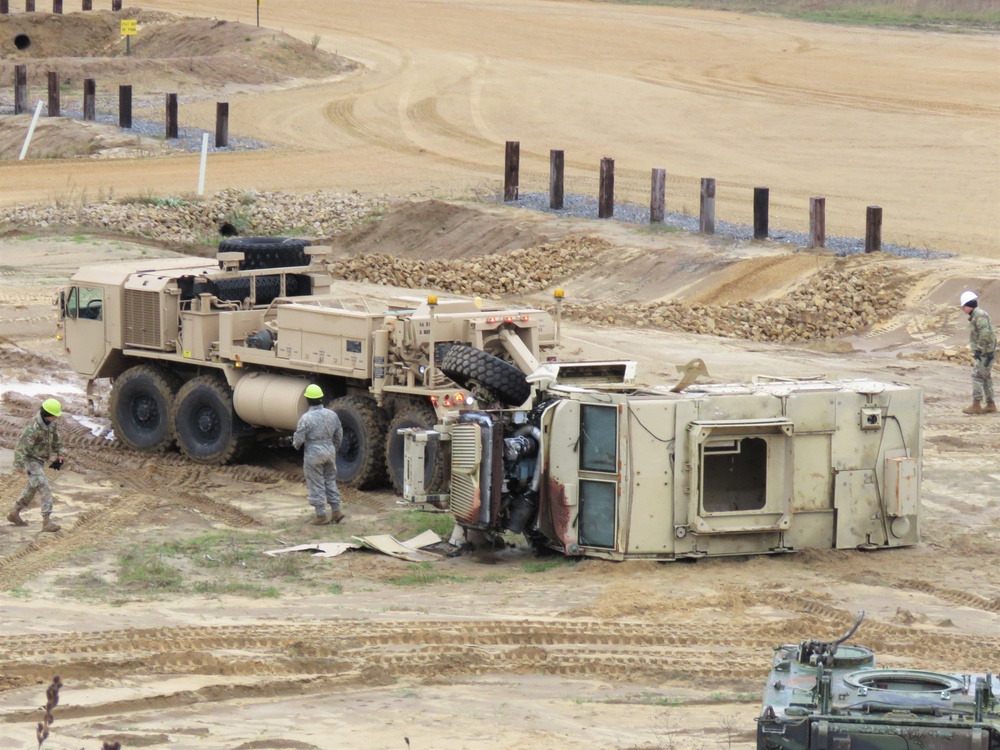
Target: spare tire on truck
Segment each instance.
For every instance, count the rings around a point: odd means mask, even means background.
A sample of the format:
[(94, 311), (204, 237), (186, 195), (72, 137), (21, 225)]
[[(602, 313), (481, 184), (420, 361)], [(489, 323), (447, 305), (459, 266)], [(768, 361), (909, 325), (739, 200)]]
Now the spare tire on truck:
[(309, 240), (277, 237), (236, 237), (220, 241), (217, 252), (243, 252), (244, 258), (239, 265), (240, 270), (255, 270), (309, 265), (310, 260), (304, 249), (312, 244)]
[(521, 406), (530, 396), (530, 386), (526, 374), (515, 366), (484, 351), (467, 346), (457, 344), (452, 346), (442, 360), (441, 371), (461, 387), (470, 390), (477, 385), (486, 386), (505, 406)]

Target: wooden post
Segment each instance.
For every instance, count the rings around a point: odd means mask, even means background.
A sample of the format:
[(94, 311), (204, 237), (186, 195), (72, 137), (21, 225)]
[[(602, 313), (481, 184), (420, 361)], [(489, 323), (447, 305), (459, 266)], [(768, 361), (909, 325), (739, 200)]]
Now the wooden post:
[(178, 105), (176, 93), (168, 93), (166, 96), (166, 130), (165, 137), (169, 139), (174, 139), (178, 138)]
[(600, 170), (599, 201), (599, 207), (598, 218), (612, 218), (614, 211), (614, 158), (605, 157), (601, 159)]
[(112, 0), (111, 6), (112, 12), (117, 12), (122, 10), (122, 0)]
[(561, 210), (564, 206), (564, 150), (550, 150), (550, 208), (554, 210)]
[(50, 71), (47, 73), (48, 85), (48, 107), (47, 116), (52, 117), (60, 117), (60, 100), (59, 77), (59, 73), (55, 71)]
[(217, 102), (216, 114), (215, 148), (228, 147), (229, 111), (229, 106), (228, 102)]
[(27, 92), (27, 78), (26, 65), (16, 65), (14, 69), (15, 74), (14, 87), (14, 114), (21, 114), (26, 112)]
[(519, 141), (507, 141), (505, 149), (505, 165), (504, 198), (504, 202), (517, 201), (519, 192)]
[(35, 12), (36, 8), (36, 4), (35, 0), (25, 0), (25, 12)]
[(86, 121), (96, 121), (96, 79), (90, 78), (84, 79), (83, 118)]
[(0, 0), (0, 15), (4, 15), (9, 14), (9, 0)]
[(82, 0), (82, 11), (92, 11), (92, 0)]
[(653, 168), (651, 172), (650, 217), (650, 223), (663, 223), (665, 215), (665, 189), (666, 173), (664, 168)]
[(819, 247), (820, 248), (825, 247), (825, 197), (811, 197), (809, 211), (810, 233), (809, 248)]
[(715, 214), (716, 180), (713, 178), (701, 178), (700, 205), (700, 209), (699, 232), (706, 234), (714, 234)]
[(132, 129), (132, 85), (119, 85), (119, 126), (124, 129)]
[(881, 250), (882, 214), (882, 208), (878, 206), (867, 206), (866, 223), (865, 253), (877, 252)]
[(53, 8), (52, 12), (55, 14), (63, 14), (63, 0), (53, 0)]
[(755, 187), (753, 199), (754, 219), (754, 240), (760, 240), (767, 239), (769, 232), (769, 188), (765, 187)]

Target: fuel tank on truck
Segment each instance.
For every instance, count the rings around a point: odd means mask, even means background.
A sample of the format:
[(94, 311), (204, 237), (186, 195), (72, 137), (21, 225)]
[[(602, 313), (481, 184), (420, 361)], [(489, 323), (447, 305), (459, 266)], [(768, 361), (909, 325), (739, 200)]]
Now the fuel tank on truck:
[(246, 375), (238, 380), (234, 389), (233, 404), (236, 414), (249, 424), (292, 431), (296, 429), (299, 418), (307, 409), (308, 405), (304, 395), (304, 390), (310, 381), (303, 378), (270, 373), (256, 372)]

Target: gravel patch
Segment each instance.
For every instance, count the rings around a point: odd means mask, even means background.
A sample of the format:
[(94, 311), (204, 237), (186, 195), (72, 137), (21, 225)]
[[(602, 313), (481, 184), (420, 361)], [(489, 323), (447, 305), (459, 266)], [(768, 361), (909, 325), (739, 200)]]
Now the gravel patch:
[[(593, 197), (576, 194), (564, 195), (564, 209), (555, 211), (549, 207), (549, 193), (521, 193), (518, 200), (506, 203), (512, 206), (556, 215), (605, 221), (597, 219), (598, 211), (598, 200)], [(650, 215), (649, 207), (632, 203), (615, 203), (613, 221), (630, 224), (648, 224)], [(827, 235), (825, 247), (839, 256), (844, 256), (864, 253), (865, 239)], [(883, 242), (881, 248), (883, 252), (906, 258), (930, 259), (952, 257), (956, 254), (897, 245)], [(740, 241), (753, 241), (753, 226), (738, 224), (716, 219), (714, 234)], [(809, 242), (809, 234), (779, 229), (769, 229), (769, 240), (798, 247), (806, 247)], [(695, 233), (699, 231), (699, 218), (675, 212), (665, 212), (664, 224), (685, 231)], [(496, 195), (491, 200), (502, 203), (502, 196)]]

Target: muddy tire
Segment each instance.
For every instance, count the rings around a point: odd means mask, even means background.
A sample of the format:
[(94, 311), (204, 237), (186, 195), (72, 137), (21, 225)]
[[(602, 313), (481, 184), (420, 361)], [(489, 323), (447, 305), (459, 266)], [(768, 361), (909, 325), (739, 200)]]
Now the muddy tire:
[(305, 248), (311, 245), (310, 241), (290, 238), (272, 237), (240, 237), (223, 240), (219, 243), (218, 252), (244, 252), (244, 259), (239, 266), (241, 270), (254, 270), (309, 265), (309, 257), (305, 252)]
[(373, 398), (346, 396), (330, 402), (326, 407), (336, 412), (340, 419), (344, 432), (342, 444), (337, 452), (337, 481), (342, 484), (360, 489), (369, 489), (384, 486), (386, 478), (385, 461), (385, 442), (389, 419)]
[[(403, 495), (404, 477), (404, 438), (396, 432), (402, 428), (412, 428), (432, 429), (438, 420), (435, 412), (429, 403), (414, 402), (404, 406), (395, 414), (390, 422), (385, 441), (385, 453), (386, 467), (391, 483), (397, 494)], [(427, 443), (425, 458), (425, 488), (427, 492), (436, 492), (442, 488), (446, 474), (445, 462), (438, 443)]]
[(176, 395), (181, 385), (180, 377), (160, 367), (149, 365), (131, 367), (115, 380), (110, 398), (110, 416), (115, 435), (120, 442), (135, 450), (160, 452), (168, 450), (174, 446), (174, 437), (171, 426), (170, 416)]
[(224, 380), (214, 375), (203, 375), (186, 382), (177, 393), (172, 412), (172, 425), (179, 449), (192, 461), (203, 464), (222, 465), (234, 460), (245, 445), (236, 434), (231, 390)]
[(520, 406), (530, 397), (530, 386), (524, 373), (515, 366), (484, 351), (463, 345), (454, 345), (445, 356), (441, 364), (441, 371), (463, 388), (471, 389), (478, 384), (486, 387), (506, 406)]

